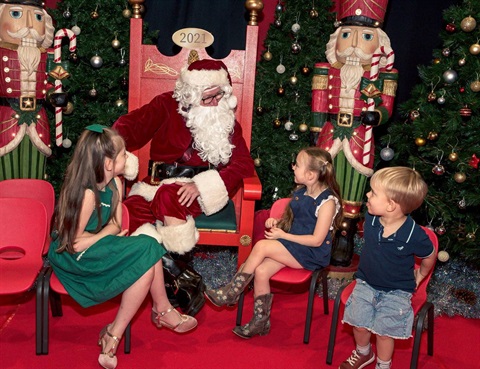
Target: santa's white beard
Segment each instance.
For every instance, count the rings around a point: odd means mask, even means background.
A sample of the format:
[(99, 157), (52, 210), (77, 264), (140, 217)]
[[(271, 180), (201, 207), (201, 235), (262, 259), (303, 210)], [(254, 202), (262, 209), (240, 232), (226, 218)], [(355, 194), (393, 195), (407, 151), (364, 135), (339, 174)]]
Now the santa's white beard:
[(345, 65), (343, 65), (340, 71), (340, 75), (342, 83), (342, 88), (344, 88), (348, 94), (351, 89), (355, 89), (359, 84), (364, 72), (362, 64), (367, 61), (371, 61), (372, 55), (366, 54), (362, 50), (357, 48), (350, 47), (340, 53), (339, 51), (337, 54), (340, 57), (345, 57), (346, 59)]
[(233, 110), (229, 108), (228, 104), (225, 99), (221, 99), (218, 106), (199, 106), (190, 108), (186, 116), (186, 125), (191, 131), (193, 139), (193, 148), (197, 150), (201, 159), (210, 163), (216, 166), (220, 164), (227, 164), (232, 154), (232, 151), (235, 146), (231, 144), (229, 138), (233, 130), (235, 123), (235, 118)]

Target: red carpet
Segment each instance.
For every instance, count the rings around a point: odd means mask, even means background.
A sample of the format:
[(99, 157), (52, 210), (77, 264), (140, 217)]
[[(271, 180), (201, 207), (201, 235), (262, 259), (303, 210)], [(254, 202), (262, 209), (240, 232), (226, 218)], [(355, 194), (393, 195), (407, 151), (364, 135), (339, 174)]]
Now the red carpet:
[[(123, 344), (118, 351), (119, 369), (169, 369), (186, 368), (199, 369), (274, 368), (303, 369), (336, 368), (350, 353), (353, 348), (353, 339), (346, 328), (339, 329), (332, 367), (325, 364), (330, 317), (323, 315), (321, 299), (317, 298), (315, 302), (310, 345), (303, 344), (303, 328), (307, 294), (286, 294), (276, 293), (273, 304), (272, 327), (269, 335), (248, 340), (240, 339), (231, 332), (235, 323), (236, 309), (217, 309), (208, 303), (197, 316), (200, 324), (195, 331), (185, 335), (179, 335), (167, 330), (157, 330), (150, 322), (150, 304), (146, 302), (132, 325), (132, 352), (127, 355), (123, 353)], [(64, 317), (50, 318), (50, 339), (49, 356), (35, 356), (34, 311), (35, 306), (33, 295), (28, 298), (0, 298), (0, 369), (51, 369), (100, 368), (96, 360), (100, 349), (96, 345), (97, 336), (102, 326), (111, 321), (117, 306), (113, 301), (91, 309), (82, 309), (69, 298), (64, 298)], [(433, 358), (426, 354), (426, 340), (422, 344), (418, 369), (478, 369), (477, 351), (480, 340), (480, 321), (458, 317), (440, 317), (435, 320), (435, 350)], [(409, 369), (411, 339), (397, 345), (393, 369)], [(252, 293), (246, 296), (244, 316), (250, 318), (252, 307)]]

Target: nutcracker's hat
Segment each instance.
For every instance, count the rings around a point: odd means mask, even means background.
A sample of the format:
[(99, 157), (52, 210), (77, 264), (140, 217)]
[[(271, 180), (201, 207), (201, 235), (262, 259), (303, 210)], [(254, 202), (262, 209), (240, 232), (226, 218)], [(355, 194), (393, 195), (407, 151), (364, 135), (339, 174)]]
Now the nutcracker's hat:
[(0, 0), (0, 4), (11, 4), (20, 5), (33, 6), (41, 8), (44, 8), (45, 4), (44, 1), (38, 0)]
[(362, 26), (371, 27), (382, 27), (384, 20), (386, 9), (388, 4), (388, 0), (342, 0), (340, 4), (340, 9), (338, 14), (339, 24), (343, 26), (344, 25)]

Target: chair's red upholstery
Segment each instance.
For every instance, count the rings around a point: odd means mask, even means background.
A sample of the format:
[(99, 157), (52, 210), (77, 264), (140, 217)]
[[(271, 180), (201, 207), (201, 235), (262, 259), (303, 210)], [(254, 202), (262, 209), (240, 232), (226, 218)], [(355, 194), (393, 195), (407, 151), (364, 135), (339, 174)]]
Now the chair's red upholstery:
[[(48, 221), (47, 212), (44, 205), (39, 201), (34, 199), (9, 197), (0, 199), (0, 295), (7, 295), (24, 293), (33, 287), (41, 274), (43, 267), (42, 253), (48, 231), (47, 225)], [(41, 354), (41, 345), (42, 327), (40, 314), (42, 297), (37, 288), (36, 301), (36, 353)], [(37, 286), (42, 285), (38, 281)]]
[[(422, 281), (414, 293), (411, 301), (414, 314), (418, 315), (415, 325), (415, 334), (410, 369), (416, 369), (417, 365), (420, 341), (420, 335), (421, 335), (425, 317), (428, 313), (428, 354), (433, 356), (433, 304), (427, 301), (427, 287), (433, 273), (434, 265), (428, 274)], [(339, 316), (340, 307), (345, 305), (356, 284), (355, 280), (350, 283), (339, 290), (334, 306), (334, 311), (332, 318), (330, 334), (326, 363), (332, 364), (335, 340), (336, 332)], [(430, 238), (435, 249), (435, 252), (438, 253), (438, 240), (434, 232), (430, 228), (422, 227)], [(419, 269), (422, 259), (416, 257), (415, 262), (415, 269)]]
[[(148, 45), (142, 44), (143, 35), (142, 30), (143, 22), (141, 18), (132, 18), (130, 25), (129, 97), (128, 104), (129, 112), (151, 101), (153, 97), (164, 92), (173, 90), (181, 69), (187, 65), (190, 51), (184, 48), (175, 56), (166, 56), (161, 54), (155, 45)], [(222, 60), (228, 68), (231, 76), (234, 93), (238, 100), (236, 118), (242, 126), (243, 133), (248, 149), (251, 144), (252, 120), (258, 35), (258, 25), (248, 25), (246, 35), (246, 50), (232, 50), (228, 56)], [(244, 262), (252, 247), (253, 223), (255, 207), (255, 201), (261, 198), (261, 185), (257, 175), (244, 180), (243, 186), (239, 189), (233, 200), (235, 207), (237, 226), (236, 231), (230, 231), (214, 229), (200, 229), (199, 245), (228, 246), (238, 247), (238, 261), (239, 265)], [(139, 179), (147, 177), (148, 163), (150, 157), (150, 143), (138, 150), (133, 152), (139, 159)], [(200, 59), (211, 58), (203, 48), (197, 50)]]
[(43, 255), (47, 255), (50, 242), (49, 229), (50, 231), (50, 223), (54, 212), (55, 202), (55, 194), (54, 189), (50, 182), (38, 179), (25, 179), (11, 179), (0, 181), (0, 197), (15, 197), (36, 199), (37, 200), (44, 204), (47, 212), (47, 228), (48, 232), (43, 251)]

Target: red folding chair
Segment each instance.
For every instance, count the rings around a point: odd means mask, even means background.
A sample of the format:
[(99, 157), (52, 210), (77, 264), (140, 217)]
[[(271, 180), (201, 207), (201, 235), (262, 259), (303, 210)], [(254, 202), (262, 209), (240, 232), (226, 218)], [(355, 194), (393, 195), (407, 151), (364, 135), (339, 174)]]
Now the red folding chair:
[[(53, 271), (52, 267), (48, 267), (44, 274), (42, 284), (43, 284), (42, 313), (42, 319), (43, 331), (41, 349), (41, 354), (47, 355), (49, 346), (49, 319), (48, 308), (49, 300), (52, 312), (52, 316), (57, 317), (63, 316), (63, 313), (61, 299), (61, 295), (68, 295), (68, 293)], [(125, 332), (124, 351), (126, 354), (130, 353), (131, 347), (131, 325), (129, 324)], [(128, 229), (129, 219), (129, 215), (128, 210), (125, 205), (122, 204), (122, 229)]]
[[(284, 267), (272, 277), (270, 281), (279, 284), (290, 284), (301, 285), (310, 280), (309, 292), (308, 296), (307, 305), (306, 317), (303, 343), (309, 344), (311, 322), (313, 313), (313, 306), (316, 288), (320, 277), (322, 282), (322, 286), (324, 309), (324, 314), (329, 315), (328, 296), (328, 285), (327, 280), (328, 272), (328, 268), (320, 268), (313, 271), (302, 269), (296, 269), (288, 267)], [(282, 215), (286, 207), (290, 201), (290, 198), (283, 198), (275, 201), (270, 210), (270, 217), (281, 218)], [(236, 323), (237, 326), (241, 326), (242, 320), (244, 300), (244, 291), (240, 296), (238, 304)]]
[(48, 249), (50, 244), (50, 238), (49, 234), (51, 221), (54, 212), (55, 202), (55, 194), (54, 189), (51, 183), (47, 181), (39, 179), (28, 179), (23, 178), (19, 179), (9, 179), (0, 181), (0, 198), (10, 197), (29, 198), (37, 200), (44, 204), (47, 212), (47, 229), (48, 231), (43, 252), (44, 257), (48, 253)]
[(41, 313), (41, 284), (37, 281), (43, 267), (42, 253), (48, 231), (47, 226), (47, 213), (45, 207), (40, 201), (32, 199), (10, 197), (12, 198), (0, 198), (0, 295), (6, 295), (21, 294), (33, 289), (37, 284), (36, 295), (36, 353), (41, 355), (41, 338), (42, 334)]
[[(417, 369), (421, 337), (424, 325), (425, 317), (427, 317), (427, 329), (428, 333), (427, 340), (427, 349), (428, 355), (433, 356), (434, 309), (433, 303), (427, 301), (427, 287), (433, 272), (434, 268), (433, 266), (429, 273), (420, 284), (412, 297), (412, 307), (417, 319), (414, 325), (414, 340), (411, 360), (410, 369)], [(355, 285), (356, 281), (351, 282), (351, 283), (340, 288), (337, 294), (334, 304), (334, 309), (332, 317), (329, 340), (327, 354), (326, 363), (330, 365), (332, 364), (339, 314), (341, 306), (345, 306), (346, 301), (352, 292)], [(437, 254), (438, 251), (438, 240), (436, 234), (431, 230), (425, 227), (422, 227), (426, 232), (433, 244)], [(415, 270), (419, 268), (421, 263), (421, 258), (416, 258)]]

